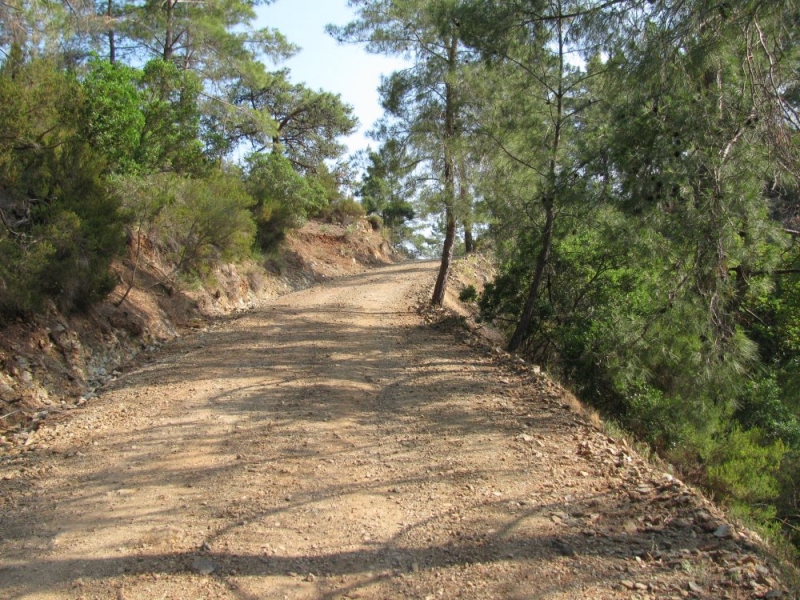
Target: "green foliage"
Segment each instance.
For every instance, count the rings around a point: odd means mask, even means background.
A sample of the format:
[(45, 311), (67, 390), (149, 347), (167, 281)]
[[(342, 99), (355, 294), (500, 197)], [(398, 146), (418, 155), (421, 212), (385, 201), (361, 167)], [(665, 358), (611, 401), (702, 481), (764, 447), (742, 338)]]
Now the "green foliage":
[(357, 201), (351, 198), (342, 198), (334, 201), (329, 204), (318, 213), (320, 217), (327, 221), (332, 223), (349, 224), (365, 216), (366, 213), (363, 206)]
[(762, 377), (753, 379), (744, 389), (733, 417), (745, 428), (756, 428), (762, 431), (769, 439), (783, 441), (788, 447), (800, 449), (800, 421), (792, 410), (791, 403), (784, 401), (782, 397), (784, 392), (775, 374), (768, 374)]
[(357, 192), (365, 209), (366, 213), (379, 215), (384, 225), (399, 234), (403, 233), (407, 222), (413, 220), (416, 216), (413, 205), (406, 198), (408, 192), (403, 188), (402, 179), (409, 174), (409, 168), (403, 166), (403, 158), (399, 151), (398, 144), (391, 139), (383, 144), (378, 152), (369, 152), (368, 156), (369, 162), (366, 167), (362, 182)]
[(774, 500), (779, 494), (779, 483), (776, 476), (787, 447), (779, 440), (766, 442), (763, 433), (757, 429), (743, 430), (736, 426), (710, 449), (704, 457), (707, 465), (708, 486), (723, 499), (731, 499), (751, 505), (760, 504)]
[(115, 283), (107, 270), (111, 260), (122, 252), (124, 246), (123, 223), (116, 198), (109, 194), (101, 175), (103, 162), (93, 150), (82, 144), (68, 144), (55, 159), (46, 196), (54, 199), (52, 203), (36, 211), (38, 218), (34, 233), (51, 240), (56, 250), (48, 268), (45, 292), (55, 299), (62, 310), (85, 309), (112, 290)]
[(198, 110), (199, 80), (192, 73), (179, 69), (172, 63), (158, 59), (150, 60), (141, 71), (119, 64), (111, 64), (94, 57), (87, 64), (88, 71), (81, 84), (85, 99), (80, 117), (80, 126), (85, 139), (105, 156), (109, 170), (114, 173), (146, 173), (158, 170), (168, 170), (184, 173), (200, 173), (205, 164), (202, 145), (198, 137), (200, 114)]
[(382, 218), (378, 215), (374, 214), (371, 214), (366, 217), (371, 226), (374, 231), (382, 231), (384, 224)]
[(223, 173), (207, 179), (184, 179), (176, 185), (174, 202), (165, 211), (162, 233), (165, 239), (169, 257), (177, 272), (205, 275), (213, 265), (222, 260), (239, 260), (249, 256), (256, 231), (251, 212), (253, 200), (237, 176)]
[(171, 62), (155, 59), (145, 65), (141, 78), (141, 92), (144, 121), (136, 157), (137, 162), (147, 171), (166, 170), (197, 175), (203, 173), (208, 166), (204, 160), (199, 133), (200, 116), (198, 102), (201, 87), (199, 79), (189, 71), (179, 69)]
[(64, 311), (81, 310), (109, 292), (114, 284), (108, 273), (108, 264), (123, 248), (123, 222), (118, 202), (107, 190), (102, 176), (105, 166), (102, 156), (75, 135), (77, 116), (81, 114), (83, 97), (75, 80), (47, 61), (37, 60), (24, 64), (4, 65), (0, 77), (0, 124), (0, 211), (2, 218), (0, 247), (11, 260), (0, 265), (0, 312), (7, 316), (40, 310), (49, 297)]
[(141, 77), (141, 72), (124, 65), (113, 65), (94, 56), (87, 65), (88, 71), (81, 84), (85, 100), (82, 107), (81, 122), (84, 137), (93, 147), (105, 157), (109, 169), (115, 172), (131, 172), (136, 170), (135, 157), (145, 125), (145, 117), (142, 112), (138, 88)]
[(253, 209), (257, 226), (256, 242), (263, 251), (271, 251), (283, 239), (287, 230), (301, 225), (311, 212), (320, 210), (325, 204), (325, 190), (308, 178), (304, 177), (292, 168), (291, 162), (278, 152), (252, 155), (248, 160), (248, 170), (246, 185), (248, 191), (255, 201)]
[(800, 548), (800, 451), (795, 447), (787, 452), (782, 462), (780, 471), (777, 475), (781, 492), (775, 503), (777, 515), (790, 526), (789, 531), (796, 548)]
[(117, 204), (107, 193), (97, 172), (92, 170), (92, 162), (103, 164), (84, 147), (65, 149), (63, 155), (55, 157), (54, 172), (47, 186), (56, 200), (35, 207), (32, 212), (32, 225), (14, 237), (0, 236), (0, 247), (11, 262), (0, 265), (0, 285), (5, 287), (0, 304), (0, 312), (10, 315), (41, 310), (45, 298), (52, 298), (63, 312), (83, 310), (112, 290), (115, 283), (107, 271), (110, 262), (123, 248), (122, 224)]
[(476, 288), (472, 285), (468, 285), (460, 292), (459, 296), (459, 300), (463, 302), (468, 303), (474, 302), (478, 299), (478, 294)]
[(267, 74), (265, 79), (258, 81), (259, 87), (254, 87), (245, 81), (231, 89), (229, 101), (232, 105), (243, 109), (227, 116), (240, 141), (248, 141), (256, 151), (272, 150), (282, 152), (296, 170), (308, 173), (325, 171), (325, 160), (334, 159), (342, 154), (344, 147), (337, 139), (353, 132), (358, 122), (353, 115), (352, 107), (343, 103), (340, 96), (328, 92), (312, 90), (302, 84), (292, 84), (288, 78), (288, 69)]

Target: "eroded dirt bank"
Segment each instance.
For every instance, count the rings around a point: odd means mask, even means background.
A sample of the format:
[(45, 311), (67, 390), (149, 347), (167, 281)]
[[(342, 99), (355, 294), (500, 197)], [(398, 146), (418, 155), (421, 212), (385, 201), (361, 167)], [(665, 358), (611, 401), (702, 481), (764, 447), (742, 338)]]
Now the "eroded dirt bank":
[(215, 329), (177, 340), (139, 369), (122, 375), (95, 401), (36, 432), (26, 448), (14, 450), (0, 459), (0, 598), (196, 599), (339, 598), (740, 598), (793, 596), (759, 555), (753, 537), (726, 524), (715, 509), (665, 473), (652, 470), (636, 454), (597, 431), (566, 405), (555, 387), (529, 369), (502, 364), (449, 329), (427, 326), (411, 308), (418, 292), (432, 285), (434, 263), (406, 263), (336, 280), (283, 298)]

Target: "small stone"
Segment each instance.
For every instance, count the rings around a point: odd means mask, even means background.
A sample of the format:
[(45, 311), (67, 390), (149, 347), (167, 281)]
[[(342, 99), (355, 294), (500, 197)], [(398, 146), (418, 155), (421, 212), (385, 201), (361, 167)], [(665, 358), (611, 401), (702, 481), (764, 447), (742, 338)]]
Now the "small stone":
[(629, 520), (624, 523), (623, 528), (624, 531), (629, 534), (633, 534), (637, 533), (638, 529), (638, 525), (634, 520)]
[(619, 582), (622, 586), (629, 590), (633, 590), (636, 588), (636, 584), (633, 581), (629, 580), (623, 580)]
[(714, 536), (720, 539), (727, 539), (733, 537), (733, 533), (729, 525), (723, 524), (718, 527), (713, 533)]
[(687, 585), (688, 592), (689, 591), (693, 593), (700, 594), (703, 592), (703, 588), (698, 585), (693, 581), (689, 581)]
[(711, 520), (712, 518), (711, 516), (708, 512), (700, 510), (696, 515), (695, 519), (700, 523), (705, 523)]
[(203, 542), (200, 547), (200, 550), (203, 551), (207, 552), (211, 551), (211, 547), (208, 541), (203, 541)]
[(677, 528), (687, 528), (691, 526), (691, 523), (685, 519), (677, 518), (678, 519), (674, 519), (670, 522), (670, 526)]
[(216, 565), (210, 559), (201, 557), (194, 560), (191, 567), (193, 571), (199, 574), (204, 575), (209, 575), (213, 573), (216, 569)]

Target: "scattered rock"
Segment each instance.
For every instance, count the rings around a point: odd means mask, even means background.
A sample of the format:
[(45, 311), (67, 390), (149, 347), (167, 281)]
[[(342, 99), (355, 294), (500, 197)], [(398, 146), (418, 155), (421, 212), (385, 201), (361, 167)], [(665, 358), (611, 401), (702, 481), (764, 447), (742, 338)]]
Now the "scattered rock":
[(726, 524), (722, 524), (714, 530), (713, 535), (718, 538), (723, 539), (728, 539), (733, 537), (733, 532), (730, 526)]
[(203, 575), (209, 575), (216, 571), (217, 567), (215, 563), (210, 559), (205, 557), (198, 557), (192, 562), (191, 569), (196, 573)]
[(692, 593), (698, 594), (702, 594), (703, 592), (703, 588), (695, 583), (694, 581), (689, 581), (687, 584), (687, 590)]
[(556, 552), (562, 556), (573, 557), (577, 556), (577, 552), (572, 546), (560, 540), (555, 540), (550, 544)]

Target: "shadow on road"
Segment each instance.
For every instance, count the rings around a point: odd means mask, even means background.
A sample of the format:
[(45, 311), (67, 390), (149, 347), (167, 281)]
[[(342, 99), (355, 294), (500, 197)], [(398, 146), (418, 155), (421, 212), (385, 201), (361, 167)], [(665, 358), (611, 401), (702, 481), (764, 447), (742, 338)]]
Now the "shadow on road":
[[(530, 485), (553, 474), (552, 461), (573, 461), (573, 434), (581, 428), (557, 410), (537, 411), (530, 402), (513, 402), (492, 361), (456, 339), (453, 332), (423, 327), (405, 304), (388, 311), (375, 296), (399, 277), (429, 278), (431, 265), (411, 263), (392, 269), (343, 278), (299, 295), (293, 295), (219, 329), (184, 339), (112, 386), (107, 397), (136, 394), (142, 404), (164, 402), (164, 394), (182, 393), (165, 405), (164, 413), (129, 430), (103, 437), (100, 429), (97, 449), (78, 437), (59, 464), (87, 463), (74, 478), (50, 483), (46, 497), (21, 497), (16, 505), (4, 507), (0, 597), (20, 598), (80, 579), (102, 580), (148, 574), (189, 574), (203, 558), (212, 578), (227, 581), (298, 574), (324, 578), (330, 588), (318, 584), (316, 597), (329, 598), (380, 584), (382, 594), (402, 596), (418, 573), (502, 563), (510, 573), (504, 598), (528, 598), (528, 574), (546, 563), (558, 563), (573, 575), (562, 583), (557, 576), (536, 584), (537, 598), (597, 584), (612, 585), (625, 574), (611, 564), (581, 571), (580, 565), (596, 556), (651, 561), (659, 549), (693, 550), (711, 537), (690, 543), (667, 527), (623, 532), (619, 526), (629, 508), (616, 489), (566, 491), (555, 488), (533, 495)], [(367, 498), (395, 518), (392, 535), (349, 539), (346, 550), (336, 545), (352, 532), (318, 518), (319, 514), (349, 518), (343, 511), (349, 500)], [(568, 446), (542, 458), (512, 443), (525, 419), (542, 432), (560, 430)], [(60, 548), (58, 539), (93, 541), (112, 557), (86, 558), (78, 547), (72, 559)], [(173, 540), (148, 543), (141, 536), (175, 526), (183, 532)], [(302, 540), (324, 526), (332, 534), (312, 548)], [(586, 524), (600, 513), (607, 530), (602, 536)], [(567, 510), (566, 524), (553, 533), (552, 514)], [(119, 528), (129, 528), (131, 539), (103, 540)], [(257, 598), (231, 583), (233, 597)], [(256, 533), (271, 541), (266, 551), (255, 542)], [(487, 447), (498, 448), (498, 458), (485, 459)], [(23, 570), (41, 574), (41, 578), (19, 578)], [(652, 561), (654, 575), (670, 567)], [(237, 542), (249, 551), (226, 550)], [(314, 305), (309, 297), (319, 296), (326, 304)], [(282, 551), (274, 539), (290, 540)], [(299, 519), (311, 526), (288, 526)]]

